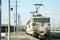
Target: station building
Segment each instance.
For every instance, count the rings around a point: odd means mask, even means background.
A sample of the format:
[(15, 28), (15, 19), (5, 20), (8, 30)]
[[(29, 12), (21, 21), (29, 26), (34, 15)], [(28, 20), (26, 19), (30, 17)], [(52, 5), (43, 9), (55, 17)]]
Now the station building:
[[(1, 27), (1, 32), (8, 32), (8, 24), (2, 24)], [(13, 32), (14, 30), (14, 26), (10, 25), (10, 32)]]

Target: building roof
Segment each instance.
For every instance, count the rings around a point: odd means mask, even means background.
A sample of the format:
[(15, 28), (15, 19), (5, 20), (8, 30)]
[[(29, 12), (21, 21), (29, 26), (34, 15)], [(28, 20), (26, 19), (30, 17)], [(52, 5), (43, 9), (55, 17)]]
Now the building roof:
[[(1, 24), (1, 26), (5, 26), (5, 27), (9, 25), (7, 24)], [(10, 26), (12, 26), (11, 24)]]
[(0, 26), (8, 26), (8, 24), (3, 24)]

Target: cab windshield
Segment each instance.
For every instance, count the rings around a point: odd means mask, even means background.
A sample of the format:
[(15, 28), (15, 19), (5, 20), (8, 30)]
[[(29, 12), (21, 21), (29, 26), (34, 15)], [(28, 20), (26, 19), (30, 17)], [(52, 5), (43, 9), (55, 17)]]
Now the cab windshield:
[(43, 22), (41, 21), (46, 22), (50, 22), (50, 18), (34, 18), (34, 20), (33, 18), (34, 22)]

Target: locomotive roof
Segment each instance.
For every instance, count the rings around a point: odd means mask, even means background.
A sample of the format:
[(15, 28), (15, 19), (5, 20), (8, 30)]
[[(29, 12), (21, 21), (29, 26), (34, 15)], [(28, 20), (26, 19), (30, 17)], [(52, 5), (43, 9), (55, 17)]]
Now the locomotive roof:
[(50, 17), (38, 15), (34, 15), (34, 16), (31, 17), (34, 18), (48, 18)]

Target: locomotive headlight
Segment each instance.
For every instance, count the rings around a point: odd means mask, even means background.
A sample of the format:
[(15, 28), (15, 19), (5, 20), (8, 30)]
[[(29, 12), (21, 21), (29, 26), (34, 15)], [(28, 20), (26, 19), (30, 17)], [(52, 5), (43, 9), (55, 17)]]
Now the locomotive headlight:
[(44, 38), (45, 33), (44, 32), (40, 32), (40, 37), (38, 38)]
[(40, 35), (44, 35), (44, 33), (40, 33)]
[(41, 30), (40, 35), (44, 35), (45, 33), (46, 32), (42, 31)]

